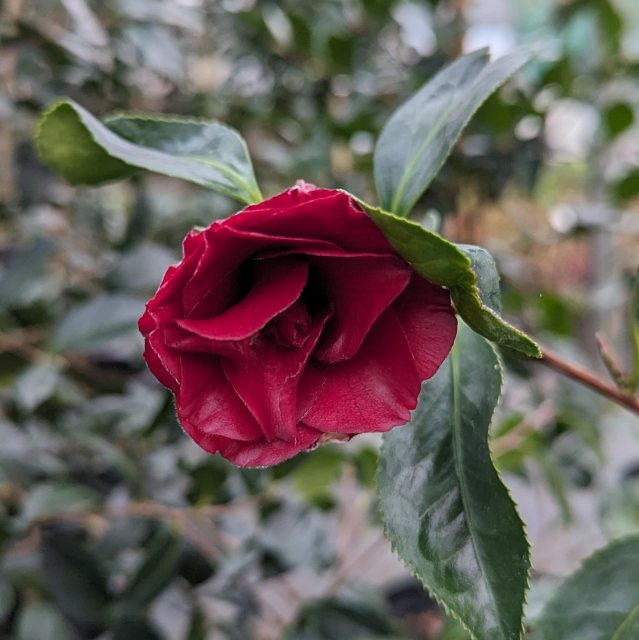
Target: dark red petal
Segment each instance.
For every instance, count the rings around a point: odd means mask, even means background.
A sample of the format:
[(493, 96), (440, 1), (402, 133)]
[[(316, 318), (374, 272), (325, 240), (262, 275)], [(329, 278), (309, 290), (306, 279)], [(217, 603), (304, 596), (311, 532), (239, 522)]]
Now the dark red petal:
[(240, 358), (224, 359), (223, 369), (230, 383), (260, 425), (267, 441), (281, 440), (287, 442), (295, 442), (297, 438), (297, 390), (299, 381), (309, 357), (315, 347), (328, 318), (327, 314), (315, 318), (306, 341), (300, 348), (292, 348), (282, 347), (269, 337), (259, 336), (250, 345), (246, 345)]
[(298, 180), (294, 187), (288, 189), (268, 199), (245, 208), (244, 211), (270, 211), (293, 206), (325, 195), (334, 193), (334, 190), (321, 189), (311, 183), (308, 183), (302, 180)]
[(443, 288), (428, 282), (414, 273), (411, 283), (393, 305), (394, 309), (406, 335), (420, 380), (426, 380), (433, 376), (451, 350), (456, 335), (457, 321), (451, 305), (449, 292)]
[(161, 334), (161, 330), (156, 330), (145, 338), (144, 357), (151, 371), (162, 385), (176, 392), (179, 386), (180, 366), (179, 357), (176, 352), (165, 345)]
[(312, 263), (318, 273), (317, 280), (326, 298), (334, 308), (334, 315), (325, 332), (315, 354), (320, 360), (330, 363), (351, 358), (355, 355), (372, 326), (382, 313), (402, 292), (410, 282), (412, 270), (406, 263), (396, 256), (351, 257), (347, 254), (342, 257), (324, 257), (315, 259)]
[(178, 417), (187, 432), (199, 443), (207, 438), (221, 436), (244, 441), (254, 440), (263, 437), (259, 426), (227, 380), (222, 370), (219, 358), (202, 354), (184, 353), (180, 355), (181, 363), (181, 384), (176, 399)]
[(308, 264), (294, 259), (282, 259), (259, 263), (255, 284), (245, 297), (222, 313), (209, 319), (197, 320), (185, 319), (176, 321), (179, 326), (200, 337), (217, 340), (241, 340), (249, 337), (257, 332), (276, 316), (292, 305), (300, 296), (306, 284), (308, 272)]
[(296, 442), (274, 441), (270, 443), (263, 439), (244, 442), (222, 437), (210, 437), (191, 434), (194, 440), (204, 449), (212, 453), (218, 452), (225, 458), (234, 464), (245, 467), (259, 467), (276, 465), (294, 456), (302, 451), (310, 449), (322, 438), (323, 434), (315, 429), (299, 424)]
[(247, 230), (237, 230), (228, 225), (233, 216), (221, 223), (216, 223), (204, 231), (206, 238), (206, 248), (190, 280), (184, 285), (183, 294), (184, 313), (183, 317), (204, 318), (212, 317), (227, 309), (238, 289), (238, 268), (249, 259), (265, 249), (285, 249), (303, 247), (322, 249), (333, 249), (338, 248), (333, 244), (319, 240), (268, 235)]
[(358, 352), (352, 359), (335, 364), (328, 364), (312, 361), (308, 364), (300, 382), (299, 393), (300, 419), (309, 425), (326, 432), (353, 434), (353, 433), (386, 431), (409, 420), (411, 410), (415, 408), (420, 388), (420, 381), (413, 362), (413, 358), (396, 315), (392, 309), (387, 309), (375, 323)]
[(153, 316), (148, 309), (145, 308), (145, 310), (143, 314), (140, 318), (138, 322), (138, 328), (140, 332), (143, 336), (147, 336), (150, 333), (157, 328), (157, 323)]
[(195, 271), (204, 250), (205, 241), (203, 233), (190, 232), (186, 237), (183, 243), (183, 258), (181, 262), (168, 268), (156, 293), (147, 305), (147, 312), (153, 316), (160, 323), (168, 318), (180, 317), (183, 313), (182, 300), (183, 289)]
[(248, 230), (265, 234), (299, 238), (319, 239), (333, 243), (349, 251), (363, 251), (377, 253), (386, 253), (393, 252), (391, 245), (378, 228), (350, 196), (344, 192), (333, 190), (316, 189), (302, 194), (299, 189), (291, 189), (269, 200), (245, 209), (224, 221), (234, 228), (240, 230)]

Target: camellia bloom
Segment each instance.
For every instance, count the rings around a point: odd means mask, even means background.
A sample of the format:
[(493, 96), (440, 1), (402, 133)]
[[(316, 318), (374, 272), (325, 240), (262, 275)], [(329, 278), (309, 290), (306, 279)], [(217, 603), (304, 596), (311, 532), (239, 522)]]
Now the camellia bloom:
[(138, 325), (145, 338), (145, 359), (158, 380), (175, 393), (178, 417), (186, 432), (203, 448), (242, 466), (270, 466), (330, 439), (347, 439), (362, 432), (382, 432), (407, 422), (416, 404), (422, 381), (435, 373), (451, 349), (456, 333), (456, 321), (447, 290), (421, 279), (399, 255), (354, 199), (343, 191), (319, 189), (300, 181), (295, 187), (186, 237), (182, 262), (169, 268)]

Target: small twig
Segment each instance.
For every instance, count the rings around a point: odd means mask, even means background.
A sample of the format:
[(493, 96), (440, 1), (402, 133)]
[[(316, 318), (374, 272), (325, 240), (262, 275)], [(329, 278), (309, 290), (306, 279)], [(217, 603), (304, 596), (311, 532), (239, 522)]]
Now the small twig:
[(82, 521), (89, 517), (118, 518), (135, 517), (157, 519), (177, 519), (181, 520), (185, 517), (197, 519), (217, 516), (256, 503), (256, 499), (253, 495), (248, 497), (224, 504), (199, 506), (175, 506), (154, 502), (137, 502), (115, 507), (107, 507), (103, 509), (71, 509), (34, 519), (31, 527), (38, 527), (53, 521), (67, 520)]
[(626, 375), (623, 371), (616, 358), (613, 354), (604, 336), (601, 332), (596, 332), (595, 336), (597, 347), (602, 361), (606, 367), (611, 377), (619, 389), (623, 392), (629, 392), (629, 382)]
[(622, 391), (586, 370), (576, 365), (570, 363), (562, 359), (558, 355), (547, 349), (542, 349), (542, 357), (539, 361), (550, 368), (575, 381), (583, 385), (588, 387), (600, 395), (604, 396), (633, 413), (639, 416), (639, 400), (636, 398)]

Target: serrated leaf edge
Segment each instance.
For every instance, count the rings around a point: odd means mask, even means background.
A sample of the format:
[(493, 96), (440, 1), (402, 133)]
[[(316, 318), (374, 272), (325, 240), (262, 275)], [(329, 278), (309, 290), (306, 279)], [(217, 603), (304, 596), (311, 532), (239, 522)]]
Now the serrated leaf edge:
[[(543, 609), (539, 619), (543, 621), (549, 608), (559, 596), (559, 591), (570, 586), (574, 583), (578, 581), (582, 572), (587, 569), (589, 565), (599, 561), (603, 555), (615, 549), (631, 542), (635, 542), (639, 546), (639, 534), (629, 534), (616, 539), (587, 556), (581, 562), (578, 568), (561, 582), (552, 596)], [(634, 613), (637, 607), (634, 607), (622, 623), (622, 626)], [(615, 635), (610, 639), (615, 640)], [(639, 599), (637, 605), (639, 607)], [(615, 634), (619, 631), (618, 629)]]
[[(476, 635), (454, 609), (450, 607), (437, 591), (432, 587), (420, 576), (418, 571), (411, 562), (402, 557), (388, 532), (388, 524), (381, 503), (381, 496), (379, 490), (379, 464), (375, 476), (376, 484), (378, 488), (376, 496), (377, 509), (381, 516), (383, 534), (390, 544), (392, 552), (401, 560), (408, 570), (410, 575), (415, 578), (426, 587), (430, 595), (432, 595), (447, 615), (460, 623), (473, 640), (478, 640)], [(528, 602), (527, 597), (531, 582), (531, 573), (530, 552), (532, 547), (523, 518), (507, 484), (503, 482), (501, 474), (493, 461), (490, 436), (488, 442), (491, 465), (495, 473), (511, 501), (517, 518), (521, 525), (528, 553), (529, 563), (527, 574), (526, 587), (522, 604), (522, 620), (519, 638), (521, 640), (525, 631), (525, 608)], [(493, 344), (484, 338), (496, 356), (500, 374), (500, 391), (489, 424), (488, 434), (490, 435), (490, 425), (493, 421), (497, 409), (502, 399), (504, 387), (504, 366), (499, 352)], [(383, 437), (380, 455), (382, 455), (386, 446), (386, 439)]]
[[(515, 347), (511, 347), (533, 358), (542, 358), (542, 353), (536, 342), (522, 331), (515, 327), (482, 301), (478, 284), (478, 277), (472, 267), (472, 261), (459, 247), (442, 236), (425, 228), (416, 222), (367, 203), (356, 196), (344, 190), (339, 190), (355, 200), (376, 225), (383, 232), (369, 212), (383, 215), (412, 226), (417, 233), (425, 234), (439, 241), (455, 251), (465, 264), (466, 271), (453, 281), (439, 282), (426, 278), (431, 282), (448, 288), (453, 296), (458, 289), (464, 295), (468, 295), (472, 297), (482, 310), (488, 313), (497, 321), (510, 330), (528, 344), (532, 348), (528, 351)], [(405, 261), (420, 275), (412, 261), (402, 256)], [(393, 242), (389, 239), (396, 251), (401, 254)], [(485, 338), (492, 343), (490, 338), (480, 333)]]
[[(521, 348), (513, 347), (509, 347), (519, 351), (532, 358), (540, 359), (543, 355), (539, 346), (532, 338), (510, 323), (492, 308), (485, 304), (481, 298), (477, 277), (471, 266), (470, 269), (475, 277), (475, 281), (472, 286), (465, 290), (461, 289), (463, 295), (469, 294), (477, 301), (481, 309), (492, 316), (497, 321), (513, 332), (530, 346), (535, 350), (525, 351)], [(452, 296), (456, 295), (455, 294), (454, 288), (460, 288), (460, 284), (450, 288)], [(493, 343), (495, 342), (480, 332), (476, 331), (490, 342)]]

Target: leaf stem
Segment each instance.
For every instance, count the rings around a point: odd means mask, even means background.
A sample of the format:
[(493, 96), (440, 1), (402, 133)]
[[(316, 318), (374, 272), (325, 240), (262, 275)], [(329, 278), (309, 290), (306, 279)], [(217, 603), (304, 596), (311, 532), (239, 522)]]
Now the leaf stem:
[(600, 395), (604, 396), (635, 414), (639, 416), (639, 400), (601, 379), (585, 369), (564, 360), (553, 352), (545, 348), (542, 348), (542, 358), (538, 361), (561, 374), (591, 389)]

